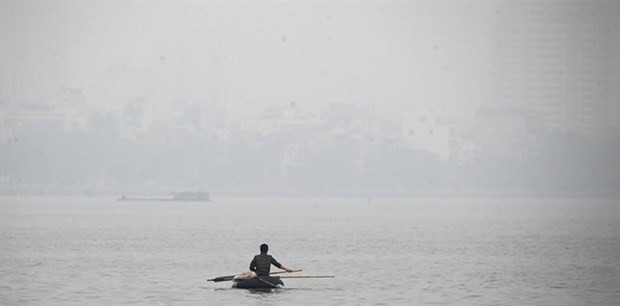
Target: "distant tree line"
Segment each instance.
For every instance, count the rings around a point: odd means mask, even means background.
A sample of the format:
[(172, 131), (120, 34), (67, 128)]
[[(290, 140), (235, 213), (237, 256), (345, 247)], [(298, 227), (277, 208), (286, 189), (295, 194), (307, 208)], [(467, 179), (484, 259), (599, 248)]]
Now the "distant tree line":
[(334, 137), (324, 130), (308, 131), (285, 131), (265, 137), (252, 132), (234, 131), (226, 141), (206, 133), (182, 133), (168, 132), (149, 136), (150, 141), (124, 138), (116, 116), (100, 114), (91, 118), (89, 129), (68, 129), (58, 125), (32, 125), (23, 129), (19, 136), (1, 144), (0, 166), (3, 193), (77, 193), (93, 191), (100, 193), (128, 192), (150, 188), (173, 191), (180, 188), (227, 192), (282, 193), (317, 195), (349, 194), (354, 195), (434, 195), (439, 194), (472, 195), (498, 194), (544, 196), (620, 196), (620, 138), (616, 135), (598, 140), (571, 134), (547, 134), (540, 136), (540, 140), (517, 159), (482, 151), (473, 163), (443, 162), (431, 152), (414, 150), (402, 145), (386, 144), (368, 145), (344, 136)]

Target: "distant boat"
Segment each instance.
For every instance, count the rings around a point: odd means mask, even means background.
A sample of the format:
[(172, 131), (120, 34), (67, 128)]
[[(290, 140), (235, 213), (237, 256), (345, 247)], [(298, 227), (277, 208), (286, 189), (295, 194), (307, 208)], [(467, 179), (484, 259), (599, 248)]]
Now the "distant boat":
[(134, 197), (130, 197), (123, 195), (117, 200), (122, 201), (190, 201), (205, 202), (210, 200), (209, 193), (205, 192), (197, 191), (199, 192), (184, 192), (172, 193), (172, 197), (168, 198), (156, 198)]

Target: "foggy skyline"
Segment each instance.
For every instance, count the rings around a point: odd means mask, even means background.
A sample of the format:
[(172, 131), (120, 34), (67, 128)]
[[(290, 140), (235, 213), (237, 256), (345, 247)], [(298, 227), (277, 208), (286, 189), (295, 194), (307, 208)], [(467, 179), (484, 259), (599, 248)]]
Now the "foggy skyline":
[[(494, 49), (498, 43), (497, 34), (498, 12), (507, 2), (458, 1), (454, 2), (339, 2), (335, 3), (241, 2), (132, 2), (126, 3), (26, 2), (2, 1), (2, 100), (20, 103), (53, 103), (60, 86), (83, 89), (91, 108), (121, 108), (130, 98), (145, 97), (157, 112), (166, 112), (171, 104), (187, 102), (224, 106), (232, 115), (248, 108), (260, 109), (266, 105), (295, 103), (305, 109), (316, 110), (330, 103), (371, 103), (381, 107), (401, 109), (432, 108), (471, 116), (476, 107), (492, 102)], [(618, 3), (610, 4), (611, 39), (618, 33)], [(611, 53), (610, 83), (618, 82), (618, 55)], [(618, 98), (618, 90), (610, 85), (610, 96)], [(617, 48), (617, 38), (609, 44)]]
[[(2, 182), (11, 186), (36, 185), (44, 189), (61, 181), (71, 186), (80, 183), (114, 189), (177, 182), (181, 185), (287, 189), (308, 188), (321, 193), (326, 188), (322, 177), (332, 177), (333, 185), (346, 189), (413, 189), (425, 192), (460, 190), (537, 191), (536, 180), (567, 192), (584, 185), (611, 192), (620, 182), (616, 169), (620, 120), (620, 3), (612, 1), (534, 2), (511, 1), (313, 2), (135, 2), (1, 1), (0, 14), (0, 106), (2, 110)], [(65, 174), (64, 169), (76, 166), (76, 173)], [(580, 180), (563, 181), (569, 173)]]

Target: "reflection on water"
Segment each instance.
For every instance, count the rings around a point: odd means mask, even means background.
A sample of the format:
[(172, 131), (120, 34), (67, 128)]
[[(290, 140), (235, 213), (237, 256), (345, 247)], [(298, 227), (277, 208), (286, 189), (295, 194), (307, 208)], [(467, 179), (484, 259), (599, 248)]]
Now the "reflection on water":
[[(371, 202), (354, 199), (217, 199), (210, 203), (123, 202), (102, 198), (3, 198), (0, 207), (0, 304), (78, 305), (91, 304), (240, 304), (291, 305), (307, 303), (335, 305), (385, 304), (524, 305), (618, 305), (620, 300), (620, 205), (617, 200), (513, 200), (493, 199), (479, 200), (375, 199)], [(271, 253), (286, 266), (305, 269), (300, 275), (335, 274), (336, 279), (286, 279), (286, 288), (263, 292), (230, 288), (231, 282), (213, 283), (205, 279), (245, 271), (262, 242), (270, 243)]]

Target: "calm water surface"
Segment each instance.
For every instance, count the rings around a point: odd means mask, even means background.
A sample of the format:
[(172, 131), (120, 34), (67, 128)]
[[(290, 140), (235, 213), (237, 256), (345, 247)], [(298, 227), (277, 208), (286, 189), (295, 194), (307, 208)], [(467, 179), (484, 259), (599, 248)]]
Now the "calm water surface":
[[(620, 200), (598, 200), (410, 199), (260, 199), (217, 198), (207, 203), (144, 202), (119, 202), (109, 198), (2, 198), (0, 206), (0, 305), (217, 305), (317, 305), (620, 305)], [(336, 279), (287, 279), (286, 288), (264, 293), (229, 288), (231, 284), (206, 282), (207, 278), (246, 271), (252, 257), (264, 241), (270, 244), (270, 251), (283, 265), (304, 269), (304, 275), (336, 274)]]

